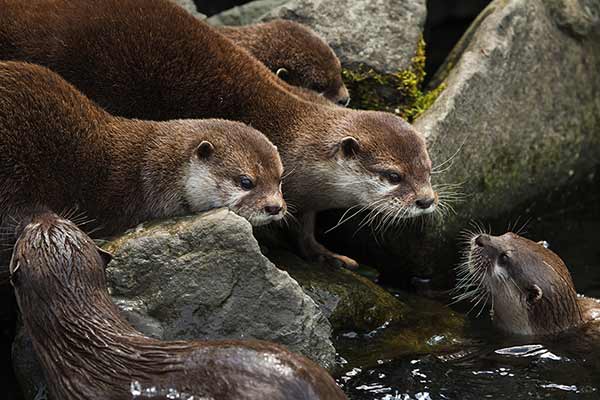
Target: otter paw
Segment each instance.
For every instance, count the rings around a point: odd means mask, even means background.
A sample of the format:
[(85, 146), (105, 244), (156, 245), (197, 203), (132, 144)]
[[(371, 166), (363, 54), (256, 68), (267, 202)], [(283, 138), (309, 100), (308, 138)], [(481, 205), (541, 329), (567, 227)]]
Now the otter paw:
[(346, 268), (350, 270), (356, 270), (359, 266), (358, 262), (348, 257), (341, 255), (331, 253), (333, 254), (329, 254), (321, 255), (320, 260), (323, 263), (329, 264), (330, 266), (338, 268)]

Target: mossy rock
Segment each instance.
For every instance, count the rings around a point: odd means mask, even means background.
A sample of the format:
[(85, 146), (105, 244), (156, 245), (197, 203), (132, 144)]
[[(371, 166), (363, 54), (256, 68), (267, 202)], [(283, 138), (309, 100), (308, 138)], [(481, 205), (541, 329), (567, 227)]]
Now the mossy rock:
[(387, 324), (366, 334), (359, 334), (355, 332), (340, 332), (334, 340), (335, 346), (341, 356), (351, 363), (344, 368), (360, 367), (365, 368), (376, 365), (381, 360), (395, 359), (410, 355), (449, 352), (469, 342), (466, 336), (466, 320), (464, 316), (453, 311), (446, 306), (438, 302), (418, 296), (401, 293), (397, 298), (404, 306), (404, 317), (402, 321)]
[(399, 321), (404, 319), (408, 308), (394, 296), (367, 278), (346, 269), (337, 269), (313, 263), (309, 263), (290, 253), (278, 250), (274, 250), (268, 253), (269, 259), (280, 268), (288, 272), (300, 285), (307, 294), (317, 303), (336, 331), (352, 329), (361, 332), (368, 332), (386, 323)]
[(370, 110), (382, 110), (394, 113), (410, 121), (414, 120), (432, 104), (445, 87), (443, 83), (430, 91), (423, 91), (422, 87), (425, 76), (425, 41), (421, 38), (418, 43), (416, 55), (412, 58), (412, 62), (409, 68), (392, 73), (380, 73), (363, 65), (353, 69), (343, 68), (343, 77), (352, 97), (352, 107)]

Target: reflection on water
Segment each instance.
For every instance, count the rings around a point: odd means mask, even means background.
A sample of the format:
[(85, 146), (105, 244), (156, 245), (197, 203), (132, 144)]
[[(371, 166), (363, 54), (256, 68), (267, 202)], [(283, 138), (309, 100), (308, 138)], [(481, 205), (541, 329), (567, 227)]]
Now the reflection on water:
[[(506, 338), (492, 328), (485, 312), (478, 320), (473, 319), (468, 333), (472, 342), (460, 345), (460, 349), (443, 354), (400, 355), (385, 345), (391, 342), (372, 337), (356, 336), (352, 342), (345, 336), (339, 336), (336, 348), (347, 361), (338, 381), (352, 400), (458, 399), (462, 400), (479, 399), (572, 399), (577, 400), (600, 399), (600, 323), (593, 334), (582, 335), (574, 332), (555, 338)], [(535, 203), (521, 214), (512, 215), (492, 226), (494, 233), (501, 234), (507, 223), (514, 222), (517, 217), (528, 220), (525, 236), (531, 239), (547, 241), (551, 249), (560, 255), (569, 267), (578, 292), (591, 297), (600, 298), (600, 202), (598, 178), (593, 177), (584, 188), (586, 197), (577, 197), (572, 201), (560, 201), (569, 208), (536, 207)], [(370, 361), (368, 357), (360, 355), (361, 349), (366, 349), (381, 358), (376, 362)], [(402, 330), (395, 331), (391, 326), (386, 336), (402, 335)]]
[(352, 400), (377, 399), (387, 400), (398, 399), (487, 399), (600, 399), (600, 369), (586, 365), (586, 359), (575, 359), (555, 349), (550, 350), (540, 343), (535, 343), (496, 348), (486, 343), (459, 354), (435, 355), (426, 355), (418, 357), (409, 357), (386, 362), (364, 369), (356, 368), (346, 373), (338, 380)]

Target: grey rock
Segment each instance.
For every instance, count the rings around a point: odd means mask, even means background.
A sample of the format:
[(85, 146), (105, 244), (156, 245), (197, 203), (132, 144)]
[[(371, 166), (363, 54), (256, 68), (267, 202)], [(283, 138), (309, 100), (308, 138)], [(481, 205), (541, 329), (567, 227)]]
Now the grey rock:
[(181, 6), (194, 16), (200, 19), (206, 19), (206, 15), (203, 14), (199, 12), (193, 0), (171, 0), (173, 1)]
[(235, 25), (235, 26), (251, 24), (257, 21), (261, 17), (269, 12), (273, 9), (285, 3), (290, 0), (257, 0), (224, 11), (208, 18), (208, 23), (215, 25)]
[(331, 326), (318, 307), (302, 290), (296, 281), (275, 266), (260, 253), (259, 246), (252, 234), (252, 228), (245, 220), (226, 210), (218, 210), (201, 215), (140, 227), (108, 244), (106, 248), (115, 255), (107, 270), (107, 276), (112, 295), (132, 324), (142, 332), (165, 340), (184, 339), (217, 339), (224, 338), (247, 339), (253, 338), (277, 342), (305, 355), (326, 367), (333, 366), (335, 351), (331, 342)]
[(345, 67), (354, 68), (363, 65), (382, 73), (392, 73), (409, 68), (417, 49), (426, 18), (426, 0), (291, 0), (260, 19), (267, 20), (278, 18), (294, 20), (312, 28), (332, 47)]

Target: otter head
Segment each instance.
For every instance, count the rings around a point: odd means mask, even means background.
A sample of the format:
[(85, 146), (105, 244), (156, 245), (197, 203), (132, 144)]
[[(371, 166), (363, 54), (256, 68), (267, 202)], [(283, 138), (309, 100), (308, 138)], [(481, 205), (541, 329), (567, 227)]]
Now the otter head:
[(330, 144), (329, 153), (330, 162), (329, 167), (333, 173), (332, 179), (335, 183), (331, 190), (335, 193), (335, 197), (349, 199), (353, 204), (346, 204), (345, 207), (358, 205), (372, 210), (375, 215), (381, 215), (386, 221), (393, 222), (400, 219), (431, 213), (436, 209), (437, 197), (431, 185), (431, 163), (423, 137), (408, 123), (392, 114), (379, 112), (353, 112), (338, 132), (338, 136), (335, 142)]
[(196, 133), (191, 136), (187, 150), (188, 165), (183, 177), (186, 203), (192, 212), (199, 212), (214, 208), (227, 207), (256, 226), (282, 219), (286, 211), (286, 204), (283, 198), (281, 187), (283, 168), (277, 149), (265, 136), (256, 130), (240, 123), (221, 120), (203, 120), (189, 123), (194, 125), (191, 129)]
[[(74, 302), (79, 301), (83, 304), (88, 303), (95, 292), (106, 293), (105, 268), (112, 256), (96, 246), (92, 240), (73, 223), (49, 211), (29, 216), (20, 225), (18, 229), (19, 236), (15, 244), (10, 265), (11, 282), (14, 287), (17, 300), (25, 318), (45, 320), (44, 310), (51, 309), (56, 316), (65, 309), (64, 304), (65, 299)], [(51, 303), (56, 299), (56, 304)]]
[(499, 236), (483, 234), (476, 235), (471, 239), (466, 268), (466, 276), (472, 277), (472, 283), (482, 291), (479, 296), (489, 296), (494, 322), (500, 329), (512, 334), (537, 335), (556, 333), (575, 326), (582, 322), (582, 318), (577, 301), (577, 295), (569, 272), (562, 260), (542, 243), (537, 243), (510, 232)]
[(349, 93), (342, 79), (342, 70), (340, 61), (328, 44), (309, 28), (293, 21), (275, 20), (264, 24), (269, 37), (268, 43), (269, 47), (264, 51), (268, 56), (257, 54), (253, 54), (258, 58), (281, 79), (289, 84), (309, 89), (320, 94), (331, 101), (343, 105), (348, 105), (350, 98)]

